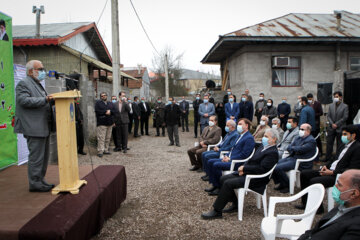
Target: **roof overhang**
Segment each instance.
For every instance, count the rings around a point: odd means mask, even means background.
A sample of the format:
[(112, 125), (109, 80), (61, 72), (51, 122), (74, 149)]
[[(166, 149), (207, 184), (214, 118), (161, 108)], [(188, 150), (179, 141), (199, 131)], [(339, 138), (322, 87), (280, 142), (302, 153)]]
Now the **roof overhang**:
[(302, 37), (265, 37), (227, 36), (220, 36), (219, 40), (215, 44), (201, 61), (202, 63), (206, 63), (213, 64), (220, 63), (230, 56), (236, 51), (242, 47), (246, 45), (269, 44), (281, 43), (294, 44), (329, 44), (340, 43), (344, 45), (351, 44), (360, 46), (360, 37)]

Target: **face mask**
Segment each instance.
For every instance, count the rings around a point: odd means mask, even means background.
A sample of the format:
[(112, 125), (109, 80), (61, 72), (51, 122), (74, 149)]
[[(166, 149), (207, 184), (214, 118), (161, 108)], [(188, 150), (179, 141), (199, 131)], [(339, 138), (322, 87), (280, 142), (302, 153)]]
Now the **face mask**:
[(233, 98), (229, 98), (229, 102), (233, 103), (232, 102), (235, 100)]
[(140, 101), (143, 103), (146, 101), (142, 100)]
[(112, 100), (113, 103), (116, 103), (116, 100)]
[(229, 130), (229, 127), (226, 126), (225, 129), (226, 132), (229, 132), (230, 128)]
[(163, 102), (159, 100), (156, 102), (160, 103)]
[(172, 101), (168, 101), (169, 106), (171, 103), (172, 105)]
[(43, 81), (44, 80), (46, 76), (46, 72), (44, 71), (39, 71), (38, 73), (38, 77), (36, 78), (40, 81)]
[(286, 100), (282, 100), (282, 103), (286, 103)]
[(245, 100), (246, 102), (246, 98), (242, 98), (243, 103)]
[(259, 100), (263, 100), (265, 98), (263, 97), (259, 97)]
[(208, 100), (206, 99), (204, 99), (204, 103), (208, 103)]
[(273, 124), (272, 127), (272, 129), (276, 129), (275, 130), (279, 127), (275, 124)]
[(299, 136), (302, 137), (305, 135), (305, 131), (304, 130), (300, 130), (299, 132)]
[(267, 106), (270, 107), (273, 105), (271, 103), (267, 103)]
[(308, 100), (308, 103), (311, 104), (312, 102), (312, 100)]
[(301, 101), (301, 99), (298, 99), (297, 102), (300, 103)]
[(240, 132), (240, 135), (243, 131), (243, 129), (241, 125), (237, 125), (237, 130), (239, 134)]
[(215, 125), (216, 124), (212, 121), (209, 121), (209, 126), (211, 127)]
[(339, 98), (334, 98), (334, 102), (336, 103), (339, 102)]
[(122, 97), (122, 99), (121, 97), (122, 101), (126, 101), (126, 97)]
[(268, 142), (268, 138), (267, 137), (263, 137), (262, 139), (262, 143), (265, 148), (269, 143)]
[(196, 100), (200, 100), (200, 97), (196, 97)]
[(335, 202), (339, 204), (340, 205), (344, 205), (345, 202), (349, 200), (343, 200), (340, 198), (341, 194), (349, 191), (353, 190), (355, 189), (350, 189), (343, 192), (340, 192), (340, 191), (335, 185), (332, 190), (332, 196)]
[(344, 144), (348, 144), (350, 142), (348, 138), (346, 137), (348, 136), (343, 136), (342, 135), (341, 140)]
[(265, 121), (260, 121), (260, 125), (263, 126), (265, 125)]
[(292, 128), (291, 123), (287, 123), (286, 126), (287, 129), (290, 130)]
[(227, 92), (228, 95), (232, 94), (230, 93), (232, 92)]
[(128, 99), (128, 103), (131, 103), (133, 101), (129, 100)]

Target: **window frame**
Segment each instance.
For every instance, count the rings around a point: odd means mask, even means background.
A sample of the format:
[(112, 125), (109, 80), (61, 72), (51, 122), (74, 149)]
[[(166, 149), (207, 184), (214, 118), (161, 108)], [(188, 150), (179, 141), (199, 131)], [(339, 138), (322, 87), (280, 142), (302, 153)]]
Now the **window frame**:
[(349, 70), (352, 71), (360, 71), (360, 69), (358, 70), (352, 70), (351, 67), (352, 66), (351, 61), (354, 57), (355, 58), (359, 59), (359, 63), (355, 65), (359, 65), (359, 69), (360, 67), (360, 56), (350, 56), (349, 59)]
[[(302, 60), (301, 56), (289, 56), (277, 55), (273, 55), (275, 56), (271, 56), (271, 86), (274, 87), (301, 87), (302, 85), (302, 76), (301, 71), (302, 67), (301, 60)], [(285, 71), (285, 83), (287, 83), (286, 75), (287, 77), (286, 71), (287, 69), (291, 70), (292, 69), (299, 70), (298, 79), (298, 85), (274, 85), (273, 76), (273, 71), (277, 69), (284, 69)], [(297, 67), (274, 67), (274, 61), (275, 57), (289, 57), (291, 62), (292, 57), (293, 58), (297, 58), (299, 63), (299, 66)]]

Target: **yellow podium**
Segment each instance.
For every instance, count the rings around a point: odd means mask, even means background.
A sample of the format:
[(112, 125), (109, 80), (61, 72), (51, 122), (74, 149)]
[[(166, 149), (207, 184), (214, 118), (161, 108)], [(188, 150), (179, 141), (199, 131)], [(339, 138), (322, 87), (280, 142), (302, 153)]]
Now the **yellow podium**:
[(52, 95), (55, 100), (56, 124), (57, 138), (58, 156), (59, 176), (60, 184), (51, 190), (53, 195), (57, 194), (60, 192), (69, 192), (73, 194), (78, 194), (81, 186), (87, 183), (85, 180), (79, 180), (79, 173), (77, 151), (77, 147), (75, 119), (75, 111), (74, 98), (81, 97), (80, 91), (68, 91), (52, 94)]

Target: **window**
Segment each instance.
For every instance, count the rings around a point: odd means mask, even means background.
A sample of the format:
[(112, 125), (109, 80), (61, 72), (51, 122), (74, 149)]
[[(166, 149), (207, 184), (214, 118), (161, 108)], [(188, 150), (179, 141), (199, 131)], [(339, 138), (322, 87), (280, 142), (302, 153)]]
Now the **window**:
[(351, 57), (350, 60), (350, 70), (355, 71), (360, 71), (360, 57)]
[(272, 57), (272, 86), (275, 87), (297, 87), (301, 86), (301, 58), (299, 57), (289, 57), (290, 61), (285, 65), (278, 64), (281, 63), (285, 63), (284, 59), (281, 59), (281, 61), (278, 61), (277, 57)]

